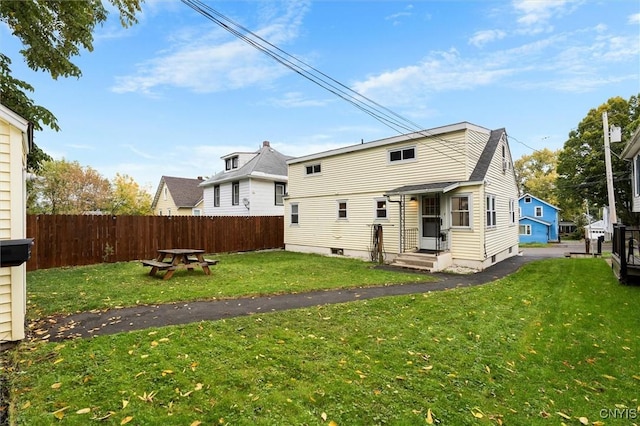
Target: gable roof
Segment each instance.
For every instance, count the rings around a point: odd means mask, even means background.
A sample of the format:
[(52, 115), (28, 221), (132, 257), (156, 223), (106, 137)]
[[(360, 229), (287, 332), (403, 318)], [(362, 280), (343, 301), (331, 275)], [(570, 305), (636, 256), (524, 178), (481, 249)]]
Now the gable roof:
[(162, 191), (162, 188), (166, 185), (172, 197), (177, 208), (190, 207), (195, 207), (203, 198), (203, 189), (199, 186), (204, 180), (200, 177), (196, 179), (166, 176), (162, 176), (155, 195), (152, 206), (156, 206)]
[(529, 197), (534, 199), (554, 209), (559, 211), (561, 210), (560, 208), (545, 201), (537, 197), (532, 195), (529, 193), (525, 193), (525, 194), (518, 198), (519, 203), (522, 200), (526, 197)]
[(218, 173), (214, 176), (199, 185), (203, 187), (230, 181), (253, 177), (257, 177), (275, 180), (287, 180), (288, 172), (287, 160), (293, 157), (282, 154), (273, 148), (267, 143), (264, 143), (262, 147), (256, 152), (254, 157), (240, 168), (230, 171), (223, 171)]
[(551, 226), (551, 223), (540, 219), (541, 218), (536, 218), (529, 216), (523, 216), (519, 218), (519, 222), (528, 221), (530, 221), (542, 224), (547, 226)]
[(631, 138), (622, 151), (621, 156), (626, 159), (632, 159), (640, 150), (640, 127), (638, 127), (633, 134)]

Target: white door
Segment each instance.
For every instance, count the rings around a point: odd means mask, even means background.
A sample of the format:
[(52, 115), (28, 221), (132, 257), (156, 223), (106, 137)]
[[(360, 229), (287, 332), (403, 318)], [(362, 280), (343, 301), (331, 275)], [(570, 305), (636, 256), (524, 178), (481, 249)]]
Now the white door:
[(433, 195), (432, 194), (422, 196), (421, 200), (420, 245), (420, 249), (427, 250), (435, 250), (439, 249), (438, 242), (440, 235), (441, 224), (440, 207), (440, 198), (438, 194)]

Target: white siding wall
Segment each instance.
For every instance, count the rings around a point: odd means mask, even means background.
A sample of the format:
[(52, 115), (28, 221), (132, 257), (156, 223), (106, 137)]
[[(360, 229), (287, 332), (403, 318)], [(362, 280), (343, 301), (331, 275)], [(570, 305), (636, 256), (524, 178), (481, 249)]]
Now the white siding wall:
[(275, 205), (275, 181), (256, 179), (250, 179), (250, 198), (251, 202), (250, 207), (250, 212), (251, 216), (282, 216), (284, 213), (284, 205)]
[(242, 199), (250, 197), (250, 183), (248, 179), (239, 181), (240, 189), (239, 205), (232, 205), (232, 182), (227, 182), (220, 184), (220, 207), (214, 207), (214, 186), (208, 186), (204, 188), (204, 198), (205, 202), (204, 209), (205, 209), (204, 214), (208, 216), (249, 216), (249, 209), (246, 208)]
[[(26, 238), (26, 213), (25, 196), (24, 169), (26, 165), (26, 149), (24, 145), (23, 132), (26, 132), (26, 123), (15, 117), (9, 117), (5, 119), (4, 114), (0, 116), (0, 239), (15, 239)], [(21, 340), (25, 337), (24, 330), (24, 323), (26, 308), (26, 264), (21, 266), (0, 268), (0, 342)], [(17, 122), (20, 128), (15, 127), (11, 122)]]

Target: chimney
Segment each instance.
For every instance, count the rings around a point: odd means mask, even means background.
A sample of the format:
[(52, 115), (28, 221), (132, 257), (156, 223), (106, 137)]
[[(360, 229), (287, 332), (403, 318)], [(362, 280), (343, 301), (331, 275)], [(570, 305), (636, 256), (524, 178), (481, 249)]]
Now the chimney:
[(268, 141), (263, 141), (263, 147), (270, 147), (270, 142)]
[(198, 176), (197, 179), (198, 180), (203, 180), (203, 177), (202, 176)]

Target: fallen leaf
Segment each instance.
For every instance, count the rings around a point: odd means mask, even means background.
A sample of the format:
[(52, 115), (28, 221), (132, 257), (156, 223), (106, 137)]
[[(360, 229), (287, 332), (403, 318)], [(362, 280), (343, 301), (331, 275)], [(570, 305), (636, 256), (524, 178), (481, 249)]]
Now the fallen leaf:
[(64, 417), (64, 411), (68, 409), (70, 407), (68, 406), (66, 407), (64, 407), (54, 412), (53, 411), (53, 416), (59, 420), (62, 420)]
[(570, 420), (571, 420), (571, 417), (561, 412), (556, 412), (556, 414), (565, 419)]
[(129, 423), (133, 418), (133, 416), (128, 416), (124, 418), (123, 418), (120, 424), (123, 425)]
[(610, 380), (618, 380), (614, 377), (609, 375), (604, 374), (604, 375), (601, 376), (605, 378), (606, 378)]
[(189, 425), (192, 426), (199, 426), (203, 423), (201, 421), (197, 420), (195, 421), (194, 421)]
[(52, 384), (51, 387), (53, 389), (58, 389), (60, 388), (62, 384), (59, 382)]
[(56, 360), (56, 362), (55, 360), (53, 364), (55, 365), (63, 361), (64, 359), (65, 358), (60, 358)]
[(589, 422), (588, 418), (584, 417), (580, 417), (579, 419), (580, 423), (584, 425), (588, 425), (589, 423)]
[(434, 424), (434, 422), (431, 409), (429, 407), (426, 418), (426, 423), (430, 425)]
[(321, 417), (323, 421), (327, 421), (327, 415), (324, 411), (322, 414), (321, 412)]
[(338, 425), (335, 421), (331, 420), (329, 423), (329, 426), (338, 426)]
[(76, 410), (76, 414), (86, 414), (90, 412), (92, 410), (89, 408), (84, 408), (82, 409), (81, 409), (77, 411)]
[(25, 410), (31, 406), (31, 405), (30, 401), (25, 402), (22, 406), (21, 409)]
[(122, 400), (122, 409), (124, 409), (128, 406), (129, 402), (128, 400)]

